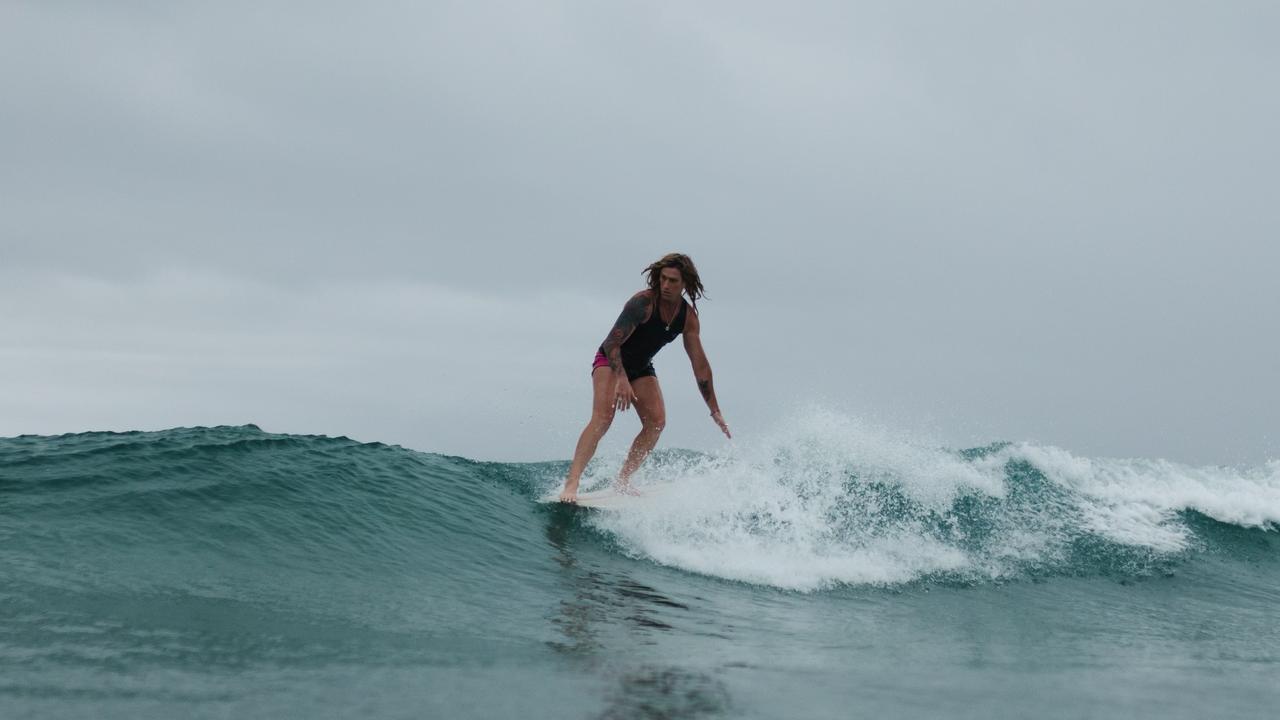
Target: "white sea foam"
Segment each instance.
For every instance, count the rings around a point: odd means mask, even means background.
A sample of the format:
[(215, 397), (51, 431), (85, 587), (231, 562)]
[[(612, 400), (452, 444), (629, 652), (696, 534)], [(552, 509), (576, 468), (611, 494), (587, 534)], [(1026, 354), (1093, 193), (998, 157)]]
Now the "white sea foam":
[(1096, 459), (1077, 457), (1060, 448), (1025, 444), (1011, 445), (993, 459), (1024, 459), (1053, 481), (1079, 494), (1082, 509), (1090, 510), (1089, 521), (1094, 530), (1119, 542), (1148, 545), (1160, 549), (1182, 546), (1187, 537), (1186, 528), (1170, 525), (1177, 511), (1195, 510), (1222, 522), (1249, 527), (1265, 527), (1280, 523), (1280, 462), (1272, 461), (1260, 468), (1195, 467), (1158, 459)]
[[(841, 584), (897, 584), (939, 572), (987, 579), (1017, 574), (1024, 567), (1052, 568), (1068, 561), (1073, 539), (1096, 537), (1119, 548), (1152, 553), (1174, 553), (1188, 548), (1191, 533), (1177, 512), (1192, 508), (1221, 521), (1254, 527), (1280, 523), (1280, 462), (1252, 470), (1189, 467), (1162, 460), (1083, 459), (1057, 448), (1015, 443), (969, 458), (848, 415), (824, 409), (809, 409), (791, 417), (769, 436), (735, 443), (719, 454), (649, 463), (636, 480), (675, 482), (678, 488), (625, 512), (593, 514), (593, 522), (614, 535), (629, 552), (671, 566), (716, 577), (805, 591)], [(1016, 498), (1008, 472), (1011, 463), (1027, 463), (1044, 475), (1043, 488), (1026, 490)], [(964, 498), (979, 509), (963, 510), (957, 501)]]
[(914, 503), (943, 513), (961, 492), (980, 492), (1000, 497), (1005, 487), (998, 473), (973, 465), (953, 453), (907, 442), (881, 428), (852, 417), (814, 408), (790, 418), (775, 435), (753, 442), (735, 444), (723, 453), (682, 463), (673, 461), (646, 468), (640, 480), (657, 477), (678, 483), (679, 492), (665, 494), (635, 511), (599, 514), (594, 521), (617, 536), (630, 551), (673, 566), (720, 577), (807, 591), (836, 583), (877, 584), (901, 583), (931, 572), (961, 570), (973, 564), (965, 552), (933, 538), (909, 519), (865, 533), (857, 533), (858, 517), (849, 522), (849, 477), (852, 472), (864, 483), (880, 482), (897, 488)]

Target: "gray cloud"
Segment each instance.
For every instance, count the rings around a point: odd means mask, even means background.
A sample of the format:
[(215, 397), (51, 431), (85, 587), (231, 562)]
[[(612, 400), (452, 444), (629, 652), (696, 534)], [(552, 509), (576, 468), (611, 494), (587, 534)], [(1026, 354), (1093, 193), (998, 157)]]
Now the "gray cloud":
[[(1087, 452), (1240, 463), (1274, 456), (1276, 342), (1277, 180), (1280, 96), (1268, 90), (1280, 56), (1268, 34), (1280, 14), (1270, 3), (910, 4), (590, 3), (267, 6), (252, 3), (12, 4), (0, 11), (0, 82), (3, 86), (0, 241), (7, 307), (25, 308), (3, 322), (11, 392), (29, 391), (29, 404), (0, 417), (2, 433), (236, 419), (349, 434), (483, 457), (567, 457), (585, 405), (583, 365), (649, 260), (676, 247), (696, 257), (710, 286), (706, 335), (726, 411), (748, 427), (768, 427), (788, 404), (821, 397), (851, 409), (935, 425), (954, 443), (1030, 437)], [(180, 403), (120, 399), (84, 349), (160, 347), (131, 366), (161, 387), (212, 386)], [(677, 347), (660, 367), (672, 415), (701, 413)], [(343, 367), (343, 394), (326, 394), (327, 374), (286, 371), (297, 360)], [(133, 309), (111, 326), (80, 311), (106, 296)], [(503, 445), (467, 440), (459, 416), (500, 429)], [(308, 307), (341, 317), (342, 306), (386, 321), (333, 327)], [(306, 328), (296, 352), (254, 323)], [(221, 355), (182, 334), (208, 324), (220, 329)], [(185, 309), (186, 315), (134, 322), (149, 302)], [(699, 446), (715, 436), (672, 426), (669, 442)], [(426, 316), (423, 307), (444, 307), (463, 324)], [(292, 412), (285, 387), (309, 399)], [(94, 415), (84, 396), (109, 398)]]

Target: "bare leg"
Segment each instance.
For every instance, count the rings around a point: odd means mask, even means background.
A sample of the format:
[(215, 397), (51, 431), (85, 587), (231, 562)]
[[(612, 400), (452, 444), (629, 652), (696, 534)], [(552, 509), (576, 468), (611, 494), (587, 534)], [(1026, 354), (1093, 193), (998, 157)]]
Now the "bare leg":
[(655, 446), (665, 425), (665, 406), (660, 387), (656, 377), (650, 376), (637, 379), (632, 384), (636, 399), (635, 406), (642, 423), (642, 429), (635, 438), (615, 484), (619, 492), (634, 493), (630, 485), (630, 477), (641, 465)]
[(580, 478), (587, 464), (595, 454), (598, 444), (611, 425), (615, 412), (613, 404), (614, 374), (611, 368), (602, 367), (594, 370), (592, 374), (593, 392), (593, 405), (592, 416), (580, 436), (563, 490), (558, 499), (563, 502), (575, 502)]

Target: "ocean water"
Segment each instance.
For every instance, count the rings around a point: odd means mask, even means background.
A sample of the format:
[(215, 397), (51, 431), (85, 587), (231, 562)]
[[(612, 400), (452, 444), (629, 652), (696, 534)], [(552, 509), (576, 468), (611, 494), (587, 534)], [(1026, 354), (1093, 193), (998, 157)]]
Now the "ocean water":
[[(543, 718), (1272, 717), (1280, 695), (1280, 462), (1252, 468), (1192, 467), (1158, 459), (1088, 459), (1054, 447), (1012, 443), (957, 450), (913, 442), (838, 413), (809, 410), (770, 436), (737, 441), (716, 455), (660, 450), (644, 468), (637, 482), (674, 481), (679, 489), (620, 514), (538, 502), (559, 484), (567, 463), (503, 464), (328, 437), (272, 434), (251, 426), (0, 438), (0, 718)], [(606, 483), (618, 460), (602, 457), (589, 471), (584, 487)]]

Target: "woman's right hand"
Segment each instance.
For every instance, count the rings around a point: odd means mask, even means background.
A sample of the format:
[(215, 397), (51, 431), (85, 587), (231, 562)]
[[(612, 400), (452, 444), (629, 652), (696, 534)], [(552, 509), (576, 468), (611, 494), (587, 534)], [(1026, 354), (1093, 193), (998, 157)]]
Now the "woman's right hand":
[(618, 379), (615, 389), (614, 405), (616, 410), (625, 411), (629, 408), (634, 401), (635, 397), (632, 387), (628, 379), (624, 375)]

